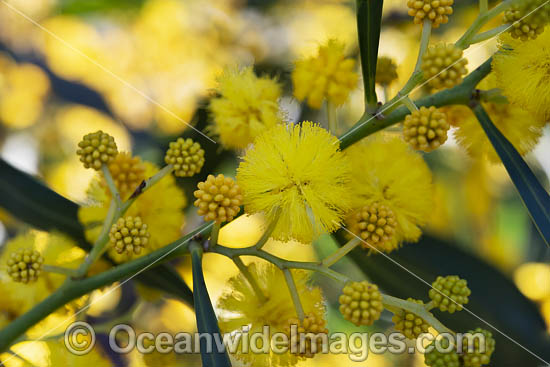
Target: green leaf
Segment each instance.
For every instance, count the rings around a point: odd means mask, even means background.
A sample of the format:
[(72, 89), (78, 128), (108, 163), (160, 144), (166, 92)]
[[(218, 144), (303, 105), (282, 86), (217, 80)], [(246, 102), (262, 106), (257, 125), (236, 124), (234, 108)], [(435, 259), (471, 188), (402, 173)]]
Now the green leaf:
[[(380, 254), (369, 255), (361, 248), (356, 249), (347, 257), (355, 262), (367, 277), (382, 288), (384, 292), (396, 297), (405, 298), (411, 297), (427, 301), (430, 284), (440, 275), (457, 275), (467, 280), (472, 293), (469, 302), (466, 306), (472, 313), (465, 310), (451, 314), (434, 310), (435, 316), (445, 324), (456, 332), (463, 332), (480, 327), (491, 331), (497, 342), (497, 347), (491, 361), (492, 366), (537, 366), (542, 363), (539, 359), (484, 322), (484, 320), (544, 360), (550, 360), (550, 340), (546, 331), (546, 325), (536, 305), (521, 294), (513, 282), (497, 270), (485, 262), (446, 241), (425, 234), (418, 244), (408, 244), (387, 257)], [(345, 238), (339, 238), (339, 244), (345, 244)]]
[[(83, 229), (77, 217), (78, 205), (58, 194), (31, 176), (13, 167), (0, 158), (0, 206), (20, 220), (36, 228), (47, 231), (57, 230), (65, 233), (77, 241), (78, 246), (88, 251), (92, 246), (85, 240)], [(193, 302), (192, 292), (177, 272), (168, 265), (162, 264), (139, 275), (136, 279), (151, 287), (161, 290), (176, 297), (189, 304)]]
[(528, 210), (530, 216), (548, 246), (550, 246), (550, 197), (521, 156), (514, 147), (495, 126), (481, 104), (477, 104), (473, 109), (473, 111), (504, 165), (522, 200)]
[(356, 0), (357, 23), (361, 63), (363, 78), (365, 98), (366, 104), (372, 106), (376, 106), (377, 102), (377, 98), (375, 90), (375, 81), (381, 25), (383, 0)]
[(78, 206), (50, 189), (31, 176), (13, 167), (0, 158), (0, 206), (16, 217), (36, 228), (44, 230), (56, 229), (61, 231), (80, 241), (84, 239), (83, 229), (77, 218)]
[(202, 265), (202, 248), (196, 244), (191, 244), (190, 248), (192, 261), (193, 286), (194, 294), (194, 306), (198, 331), (202, 334), (205, 333), (212, 338), (212, 350), (208, 351), (206, 347), (207, 343), (205, 339), (200, 339), (200, 347), (203, 367), (221, 367), (232, 366), (224, 346), (223, 352), (219, 351), (217, 346), (216, 339), (222, 341), (222, 335), (219, 329), (217, 320), (206, 286), (204, 279)]

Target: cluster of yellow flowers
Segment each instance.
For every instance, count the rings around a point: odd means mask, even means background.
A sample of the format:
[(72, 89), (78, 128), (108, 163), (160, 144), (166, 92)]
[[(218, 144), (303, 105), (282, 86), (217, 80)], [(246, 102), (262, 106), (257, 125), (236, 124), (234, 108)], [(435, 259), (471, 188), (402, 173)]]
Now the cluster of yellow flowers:
[[(246, 215), (261, 214), (270, 230), (268, 236), (278, 241), (311, 244), (322, 235), (348, 227), (349, 244), (359, 245), (370, 254), (391, 253), (405, 243), (418, 241), (434, 207), (434, 190), (431, 171), (418, 150), (429, 152), (445, 144), (452, 124), (456, 139), (471, 155), (497, 161), (497, 157), (478, 123), (460, 107), (440, 109), (433, 106), (417, 108), (406, 94), (404, 104), (411, 110), (401, 124), (401, 135), (383, 132), (359, 142), (343, 151), (335, 133), (312, 121), (289, 123), (279, 105), (284, 88), (276, 78), (257, 75), (252, 67), (227, 69), (218, 79), (218, 86), (208, 105), (211, 121), (207, 130), (226, 149), (238, 150), (242, 156), (234, 178), (222, 174), (205, 176), (193, 193), (197, 214), (213, 224), (213, 239), (221, 225), (234, 220), (242, 210)], [(153, 251), (181, 238), (187, 200), (175, 177), (185, 178), (200, 174), (206, 158), (200, 144), (190, 139), (179, 138), (168, 145), (162, 169), (127, 152), (119, 152), (113, 137), (101, 130), (84, 136), (76, 152), (84, 166), (98, 172), (88, 189), (89, 204), (79, 208), (78, 215), (90, 243), (106, 238), (108, 256), (118, 264)], [(504, 19), (515, 24), (511, 36), (502, 36), (500, 51), (494, 57), (492, 74), (478, 86), (485, 90), (501, 90), (506, 99), (482, 101), (497, 126), (522, 155), (529, 152), (536, 143), (550, 117), (550, 90), (539, 86), (550, 84), (550, 30), (543, 31), (547, 21), (541, 17), (518, 20), (521, 15), (539, 3), (533, 0), (526, 5), (511, 7)], [(291, 330), (327, 334), (326, 308), (321, 288), (312, 286), (308, 272), (274, 264), (240, 264), (241, 273), (229, 280), (228, 289), (218, 300), (221, 329), (229, 334), (249, 325), (251, 334), (269, 325), (272, 334), (281, 332), (291, 336), (290, 343), (296, 346)], [(370, 325), (379, 320), (384, 309), (392, 311), (395, 329), (414, 340), (435, 324), (431, 309), (452, 313), (462, 310), (469, 301), (470, 291), (465, 280), (455, 276), (437, 277), (428, 294), (430, 301), (388, 299), (374, 283), (345, 280), (337, 303), (343, 318), (357, 326)], [(294, 97), (315, 110), (326, 104), (327, 110), (345, 103), (359, 82), (355, 59), (346, 56), (346, 46), (334, 39), (318, 47), (316, 55), (296, 61), (291, 76)], [(460, 84), (467, 71), (462, 49), (454, 44), (441, 43), (428, 46), (426, 52), (420, 55), (417, 73), (434, 89), (451, 88)], [(49, 266), (61, 262), (51, 257), (50, 245), (38, 249), (35, 237), (22, 239), (23, 245), (0, 256), (8, 265), (7, 272), (15, 282), (29, 283), (29, 287), (47, 287), (41, 281)], [(461, 350), (452, 349), (447, 355), (436, 350), (425, 355), (427, 366), (454, 366), (479, 367), (488, 364), (495, 347), (490, 332), (479, 329), (486, 337), (489, 346), (484, 351), (466, 341)], [(298, 352), (255, 354), (244, 353), (240, 344), (235, 355), (237, 359), (257, 365), (294, 365), (300, 360), (313, 357), (322, 345), (310, 343)], [(429, 1), (409, 0), (407, 4), (415, 22), (436, 27), (447, 22), (454, 0)], [(397, 79), (397, 66), (391, 58), (379, 57), (376, 82), (385, 88)], [(73, 258), (81, 261), (84, 254), (79, 252)], [(331, 272), (324, 260), (318, 265)]]

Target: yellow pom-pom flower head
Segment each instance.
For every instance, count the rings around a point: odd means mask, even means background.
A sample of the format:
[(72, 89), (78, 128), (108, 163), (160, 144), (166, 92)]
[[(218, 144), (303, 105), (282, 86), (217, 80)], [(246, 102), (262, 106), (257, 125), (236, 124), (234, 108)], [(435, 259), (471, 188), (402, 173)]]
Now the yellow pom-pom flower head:
[(118, 153), (116, 144), (113, 137), (100, 130), (94, 133), (90, 133), (84, 136), (82, 141), (78, 142), (78, 148), (77, 153), (80, 157), (80, 161), (84, 164), (85, 168), (91, 168), (95, 170), (100, 170), (102, 165), (111, 162)]
[(219, 96), (211, 100), (209, 107), (213, 120), (213, 124), (210, 128), (213, 134), (217, 136), (224, 147), (231, 149), (244, 149), (251, 143), (258, 134), (282, 122), (281, 114), (279, 110), (278, 100), (282, 92), (281, 88), (277, 81), (268, 77), (257, 77), (250, 66), (241, 70), (228, 70), (218, 79), (218, 90)]
[(124, 218), (119, 218), (117, 222), (113, 224), (109, 233), (109, 238), (111, 246), (115, 249), (118, 254), (139, 255), (142, 251), (144, 247), (146, 247), (149, 241), (150, 233), (149, 235), (147, 224), (143, 223), (140, 217), (134, 217), (128, 216)]
[(242, 204), (242, 196), (241, 189), (232, 178), (220, 174), (217, 176), (209, 175), (206, 181), (198, 183), (198, 189), (193, 193), (196, 199), (194, 204), (198, 209), (198, 214), (204, 217), (207, 222), (213, 220), (219, 223), (231, 221), (238, 213)]
[(324, 129), (310, 122), (304, 122), (300, 125), (288, 126), (278, 126), (259, 136), (252, 148), (247, 151), (238, 169), (237, 180), (243, 190), (246, 213), (265, 213), (268, 222), (279, 219), (272, 235), (275, 239), (286, 241), (294, 239), (307, 244), (319, 234), (336, 230), (349, 207), (351, 199), (348, 186), (351, 174), (349, 162), (339, 149), (338, 140)]
[[(296, 354), (301, 357), (309, 358), (313, 358), (316, 354), (321, 352), (328, 347), (328, 330), (326, 327), (326, 321), (324, 318), (320, 318), (313, 313), (308, 313), (303, 320), (297, 318), (293, 318), (288, 321), (288, 326), (284, 329), (289, 337), (289, 342), (290, 352)], [(326, 334), (326, 338), (323, 340), (323, 334)], [(312, 337), (308, 337), (309, 333), (313, 334)], [(327, 344), (323, 342), (327, 340)]]
[(320, 46), (317, 55), (302, 59), (295, 62), (295, 68), (291, 75), (294, 87), (294, 96), (301, 101), (307, 100), (308, 105), (313, 108), (320, 108), (324, 100), (327, 100), (335, 105), (341, 105), (346, 101), (351, 91), (356, 88), (358, 80), (358, 75), (354, 70), (355, 64), (355, 60), (351, 58), (346, 58), (344, 45), (336, 40), (330, 40), (325, 44)]
[(493, 62), (493, 70), (496, 74), (499, 87), (510, 102), (533, 113), (536, 118), (546, 121), (550, 119), (550, 84), (550, 74), (548, 65), (550, 65), (550, 30), (547, 30), (534, 40), (515, 44), (512, 50), (504, 45), (499, 52), (495, 54)]
[(487, 365), (490, 363), (491, 356), (495, 349), (496, 344), (491, 332), (480, 328), (467, 332), (471, 335), (464, 335), (462, 339), (462, 355), (464, 367), (479, 367)]
[[(425, 320), (413, 313), (406, 310), (402, 309), (397, 311), (392, 318), (395, 325), (395, 329), (402, 332), (406, 337), (413, 340), (417, 338), (422, 334), (428, 332), (429, 328), (429, 324)], [(412, 302), (423, 305), (423, 301), (410, 298), (406, 301)]]
[[(357, 209), (375, 204), (386, 207), (388, 211), (392, 211), (396, 222), (394, 233), (386, 239), (380, 251), (389, 252), (398, 248), (403, 241), (413, 242), (418, 240), (421, 234), (420, 226), (424, 225), (430, 217), (433, 209), (433, 190), (431, 172), (421, 156), (410, 148), (407, 143), (397, 137), (388, 137), (381, 135), (367, 139), (348, 148), (345, 153), (349, 158), (352, 165), (352, 172), (361, 173), (353, 175), (351, 185)], [(367, 241), (371, 246), (377, 246)]]
[(375, 80), (378, 84), (386, 86), (389, 85), (398, 78), (397, 70), (397, 66), (391, 57), (383, 56), (378, 58), (377, 63), (376, 76)]
[(7, 272), (14, 282), (28, 283), (36, 281), (41, 272), (44, 260), (44, 259), (38, 251), (29, 249), (19, 249), (18, 251), (12, 252), (7, 262)]
[(343, 288), (342, 293), (339, 297), (339, 310), (345, 319), (353, 323), (357, 326), (365, 325), (369, 326), (379, 319), (383, 310), (382, 296), (377, 286), (366, 281), (360, 282), (350, 282)]
[(449, 15), (453, 14), (453, 10), (452, 6), (455, 0), (408, 0), (407, 5), (409, 9), (408, 14), (414, 18), (414, 24), (421, 24), (426, 19), (432, 21), (432, 28), (438, 28), (442, 24), (448, 23)]
[(439, 276), (432, 284), (432, 288), (429, 292), (429, 296), (432, 301), (432, 304), (444, 312), (454, 313), (456, 311), (462, 311), (463, 305), (468, 303), (471, 292), (467, 285), (467, 281), (455, 275), (443, 277)]
[[(108, 165), (109, 170), (122, 200), (126, 200), (136, 189), (143, 180), (146, 179), (145, 174), (145, 167), (140, 158), (138, 157), (132, 157), (128, 152), (120, 152), (115, 157)], [(105, 182), (101, 182), (107, 187)]]
[(164, 159), (166, 164), (170, 164), (174, 166), (174, 175), (178, 177), (190, 177), (198, 173), (199, 173), (205, 162), (204, 156), (204, 152), (199, 143), (195, 142), (191, 139), (178, 138), (176, 141), (170, 143)]
[(405, 141), (411, 145), (415, 149), (429, 152), (441, 146), (447, 139), (447, 134), (450, 127), (445, 113), (433, 106), (428, 108), (423, 107), (407, 115), (403, 123), (403, 134)]
[(434, 45), (430, 45), (423, 56), (421, 68), (423, 72), (424, 78), (428, 81), (428, 85), (435, 89), (439, 89), (450, 88), (462, 82), (463, 75), (467, 74), (467, 61), (463, 56), (463, 50), (450, 43), (438, 43)]
[[(218, 300), (217, 307), (220, 313), (219, 321), (220, 329), (225, 333), (242, 330), (243, 325), (248, 325), (250, 335), (256, 332), (262, 332), (265, 325), (269, 326), (270, 335), (277, 333), (286, 333), (289, 320), (297, 317), (292, 298), (287, 286), (283, 272), (272, 264), (264, 263), (253, 263), (246, 266), (262, 292), (263, 298), (257, 295), (244, 275), (240, 274), (230, 279), (228, 283), (228, 288)], [(312, 316), (317, 320), (324, 320), (326, 311), (320, 287), (312, 287), (307, 272), (300, 270), (291, 270), (292, 274), (305, 314)], [(270, 347), (268, 353), (257, 353), (243, 352), (241, 343), (234, 354), (237, 359), (248, 362), (251, 366), (294, 366), (301, 358), (296, 354), (292, 354), (289, 349), (286, 353), (275, 353)]]
[[(511, 103), (501, 102), (481, 102), (494, 124), (522, 156), (533, 150), (542, 135), (545, 124), (545, 120), (535, 116), (531, 112)], [(492, 163), (500, 163), (501, 161), (479, 122), (468, 107), (456, 105), (449, 108), (456, 121), (455, 138), (460, 146), (464, 148), (473, 159), (487, 159)], [(497, 80), (493, 72), (479, 84), (478, 88), (487, 90), (497, 88)]]
[(346, 221), (349, 229), (364, 241), (359, 244), (364, 248), (372, 251), (372, 246), (381, 251), (388, 252), (393, 251), (392, 240), (397, 224), (396, 218), (392, 210), (384, 205), (383, 206), (376, 202), (369, 205), (364, 206), (350, 215)]

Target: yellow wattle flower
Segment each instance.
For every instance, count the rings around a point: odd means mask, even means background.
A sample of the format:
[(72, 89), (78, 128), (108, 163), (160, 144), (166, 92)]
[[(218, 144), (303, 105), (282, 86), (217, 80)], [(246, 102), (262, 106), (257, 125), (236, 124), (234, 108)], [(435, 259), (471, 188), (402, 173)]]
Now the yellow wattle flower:
[(317, 55), (296, 61), (295, 68), (292, 73), (292, 79), (294, 86), (294, 96), (301, 101), (306, 100), (310, 107), (319, 109), (325, 99), (336, 105), (341, 105), (346, 101), (351, 91), (357, 87), (358, 75), (354, 70), (355, 66), (355, 60), (351, 58), (346, 58), (344, 44), (336, 40), (329, 40), (327, 43), (319, 47)]
[(404, 141), (396, 137), (387, 137), (383, 136), (370, 138), (352, 146), (345, 152), (352, 164), (352, 171), (358, 173), (353, 175), (352, 190), (355, 198), (354, 203), (356, 208), (376, 203), (385, 206), (394, 213), (396, 224), (393, 234), (380, 250), (390, 252), (400, 246), (403, 241), (417, 241), (421, 234), (420, 226), (425, 225), (429, 218), (434, 205), (432, 178), (430, 170), (420, 155), (412, 150)]
[[(494, 124), (516, 149), (522, 155), (529, 153), (536, 145), (542, 135), (542, 130), (545, 124), (545, 120), (535, 117), (532, 113), (512, 104), (506, 103), (484, 102), (483, 106), (486, 110)], [(449, 108), (455, 120), (456, 129), (454, 131), (455, 138), (460, 146), (463, 147), (472, 158), (479, 159), (487, 158), (491, 163), (500, 163), (501, 161), (478, 121), (473, 114), (470, 109), (464, 106), (453, 106)], [(491, 89), (497, 87), (497, 82), (494, 74), (490, 74), (487, 78), (480, 83), (479, 88), (484, 89)]]
[[(176, 183), (174, 175), (167, 175), (155, 185), (139, 196), (126, 213), (125, 216), (140, 217), (148, 226), (148, 230), (151, 235), (147, 246), (142, 253), (142, 255), (164, 246), (176, 240), (181, 237), (181, 229), (184, 224), (184, 217), (183, 210), (186, 205), (186, 200), (183, 193)], [(110, 201), (107, 189), (100, 184), (98, 180), (93, 180), (88, 190), (89, 199), (93, 203), (89, 206), (83, 206), (79, 208), (78, 216), (80, 221), (84, 226), (86, 238), (93, 243), (101, 233), (101, 225), (106, 217)], [(160, 170), (152, 163), (144, 162), (145, 172), (145, 177), (151, 177)], [(128, 260), (119, 257), (119, 261)], [(109, 253), (114, 255), (115, 251)]]
[(268, 222), (274, 221), (280, 211), (278, 223), (272, 235), (276, 239), (284, 241), (294, 239), (307, 244), (321, 233), (334, 231), (340, 228), (340, 223), (352, 203), (348, 185), (351, 178), (350, 166), (344, 155), (340, 150), (337, 138), (319, 126), (311, 122), (304, 122), (300, 125), (286, 126), (280, 125), (259, 136), (256, 140), (253, 147), (247, 151), (238, 169), (237, 181), (243, 192), (246, 213), (264, 212)]
[(495, 54), (492, 65), (497, 78), (498, 87), (502, 89), (503, 93), (512, 104), (532, 112), (536, 118), (546, 121), (550, 120), (550, 88), (546, 87), (550, 84), (550, 74), (548, 65), (550, 65), (550, 31), (548, 29), (535, 39), (525, 42), (514, 42), (513, 46), (502, 45), (500, 52)]
[[(240, 330), (246, 325), (250, 326), (249, 335), (262, 331), (264, 325), (269, 326), (271, 335), (280, 332), (285, 332), (290, 319), (296, 318), (296, 311), (282, 271), (272, 264), (262, 263), (253, 263), (248, 265), (248, 269), (262, 291), (266, 301), (260, 300), (244, 276), (240, 274), (230, 279), (228, 283), (228, 288), (222, 295), (218, 301), (217, 306), (221, 313), (219, 319), (220, 329), (225, 333)], [(317, 287), (310, 287), (308, 274), (301, 270), (291, 270), (305, 314), (313, 314), (318, 319), (325, 319), (325, 310), (321, 289)], [(294, 366), (297, 362), (299, 357), (288, 352), (283, 354), (274, 353), (271, 348), (268, 354), (240, 353), (240, 347), (235, 355), (237, 359), (248, 362), (253, 366)]]
[[(55, 232), (50, 233), (34, 230), (17, 235), (4, 244), (0, 253), (0, 304), (0, 328), (4, 326), (4, 322), (10, 322), (27, 311), (50, 295), (64, 283), (66, 277), (62, 275), (43, 271), (35, 282), (24, 284), (14, 282), (6, 273), (6, 263), (12, 253), (22, 248), (39, 251), (44, 259), (44, 264), (76, 269), (85, 257), (85, 252), (76, 246), (75, 242), (66, 236)], [(64, 319), (82, 306), (82, 298), (64, 306), (33, 327), (28, 334), (31, 338), (40, 336), (59, 324), (59, 318)]]
[(219, 97), (213, 98), (210, 102), (209, 108), (213, 118), (213, 124), (209, 129), (220, 141), (223, 146), (230, 149), (243, 149), (253, 141), (255, 137), (264, 131), (282, 122), (281, 114), (279, 110), (278, 100), (282, 93), (281, 87), (276, 80), (268, 77), (257, 77), (250, 66), (241, 70), (227, 70), (218, 80), (218, 89)]

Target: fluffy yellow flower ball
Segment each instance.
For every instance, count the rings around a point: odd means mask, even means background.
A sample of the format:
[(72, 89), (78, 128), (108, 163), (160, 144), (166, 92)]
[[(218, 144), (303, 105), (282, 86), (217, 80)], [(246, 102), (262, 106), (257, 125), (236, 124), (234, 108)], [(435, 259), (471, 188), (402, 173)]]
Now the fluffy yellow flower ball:
[(420, 226), (424, 225), (430, 217), (434, 205), (432, 179), (430, 170), (420, 155), (411, 149), (404, 141), (397, 137), (376, 136), (352, 146), (345, 152), (352, 164), (352, 171), (360, 174), (353, 175), (352, 190), (357, 208), (377, 203), (386, 207), (394, 213), (396, 224), (393, 235), (384, 242), (383, 250), (388, 253), (398, 248), (402, 241), (417, 241), (421, 234)]
[[(220, 312), (219, 322), (221, 330), (226, 333), (242, 329), (243, 325), (250, 325), (249, 334), (262, 331), (264, 325), (268, 325), (271, 334), (285, 331), (288, 326), (288, 320), (296, 317), (296, 311), (282, 271), (269, 263), (253, 263), (247, 266), (250, 273), (263, 293), (263, 300), (258, 296), (242, 273), (230, 279), (228, 283), (228, 288), (218, 300), (217, 307)], [(325, 308), (320, 287), (310, 287), (308, 274), (300, 270), (291, 270), (305, 314), (313, 315), (318, 320), (324, 319)], [(288, 352), (282, 354), (276, 353), (270, 348), (267, 354), (242, 353), (242, 343), (237, 349), (235, 356), (239, 360), (248, 362), (253, 366), (291, 366), (297, 363), (299, 356)]]
[[(494, 124), (516, 149), (522, 155), (529, 153), (536, 145), (542, 135), (545, 120), (536, 117), (531, 113), (515, 105), (508, 103), (484, 102), (483, 106), (486, 110)], [(474, 159), (487, 159), (492, 163), (499, 163), (501, 162), (499, 157), (478, 121), (469, 108), (464, 106), (450, 106), (451, 114), (456, 121), (455, 123), (457, 128), (454, 131), (455, 138), (460, 146)], [(494, 74), (491, 74), (479, 84), (479, 89), (491, 89), (497, 87), (497, 82)]]
[(338, 139), (322, 128), (312, 122), (304, 122), (300, 125), (286, 126), (280, 125), (259, 136), (252, 148), (247, 151), (238, 169), (237, 182), (243, 191), (245, 210), (249, 214), (263, 212), (266, 216), (269, 223), (280, 217), (272, 235), (276, 239), (286, 241), (294, 239), (307, 244), (321, 233), (337, 230), (344, 215), (350, 206), (351, 199), (349, 185), (351, 173), (349, 163), (339, 149)]
[(514, 44), (512, 48), (504, 44), (499, 52), (495, 54), (492, 66), (498, 81), (498, 85), (511, 103), (530, 111), (539, 119), (546, 121), (550, 119), (550, 84), (550, 75), (549, 71), (550, 59), (550, 30), (547, 30), (534, 40)]
[(218, 79), (218, 89), (219, 97), (213, 98), (210, 102), (209, 108), (212, 115), (213, 123), (209, 130), (218, 137), (223, 146), (230, 149), (243, 149), (253, 141), (255, 137), (266, 129), (270, 128), (282, 122), (281, 114), (279, 110), (278, 100), (282, 94), (281, 87), (277, 81), (268, 77), (257, 77), (251, 67), (240, 70), (228, 70)]
[(306, 100), (310, 107), (319, 109), (325, 99), (336, 105), (341, 105), (346, 101), (350, 92), (357, 87), (358, 75), (354, 70), (355, 64), (355, 60), (351, 58), (346, 58), (344, 50), (345, 45), (335, 40), (329, 40), (327, 43), (319, 47), (317, 55), (296, 61), (294, 70), (291, 75), (294, 86), (294, 96), (301, 101)]

